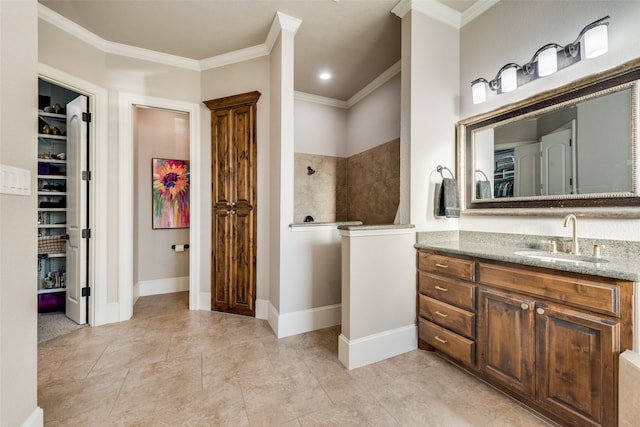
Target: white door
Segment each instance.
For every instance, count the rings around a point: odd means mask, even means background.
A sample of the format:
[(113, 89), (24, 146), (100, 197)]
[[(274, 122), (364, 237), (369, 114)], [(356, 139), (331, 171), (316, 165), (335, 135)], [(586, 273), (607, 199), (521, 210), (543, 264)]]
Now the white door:
[(67, 145), (66, 149), (67, 159), (67, 232), (69, 239), (67, 243), (66, 316), (80, 324), (86, 323), (86, 297), (82, 297), (82, 290), (87, 284), (87, 267), (86, 262), (87, 248), (86, 239), (82, 239), (82, 230), (87, 228), (86, 220), (87, 216), (87, 191), (86, 184), (82, 179), (82, 171), (88, 170), (87, 165), (87, 123), (83, 121), (83, 113), (87, 113), (87, 98), (82, 95), (67, 104)]
[(573, 194), (573, 168), (571, 140), (572, 134), (572, 129), (564, 129), (541, 137), (541, 179), (542, 195), (560, 195)]
[(540, 195), (540, 143), (532, 143), (515, 147), (514, 152), (514, 196), (518, 197), (533, 196)]

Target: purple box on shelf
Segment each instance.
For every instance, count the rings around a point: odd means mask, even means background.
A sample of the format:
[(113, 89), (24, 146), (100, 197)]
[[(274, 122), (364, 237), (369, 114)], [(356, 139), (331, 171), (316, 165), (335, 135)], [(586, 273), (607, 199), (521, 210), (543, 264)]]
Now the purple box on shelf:
[(66, 293), (64, 292), (60, 292), (58, 293), (54, 293), (42, 294), (38, 295), (38, 313), (44, 313), (56, 311), (65, 311)]
[(49, 163), (43, 162), (39, 162), (38, 165), (38, 175), (48, 175), (55, 174), (59, 173), (59, 168), (56, 166)]

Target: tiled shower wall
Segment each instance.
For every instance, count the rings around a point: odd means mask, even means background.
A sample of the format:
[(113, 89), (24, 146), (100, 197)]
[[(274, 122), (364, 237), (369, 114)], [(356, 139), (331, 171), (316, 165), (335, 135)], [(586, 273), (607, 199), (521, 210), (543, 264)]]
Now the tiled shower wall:
[[(294, 198), (294, 222), (304, 222), (305, 216), (312, 216), (315, 222), (324, 222), (360, 220), (365, 224), (393, 224), (399, 202), (400, 186), (400, 141), (397, 139), (347, 158), (295, 153)], [(308, 166), (316, 171), (312, 174), (308, 174)]]

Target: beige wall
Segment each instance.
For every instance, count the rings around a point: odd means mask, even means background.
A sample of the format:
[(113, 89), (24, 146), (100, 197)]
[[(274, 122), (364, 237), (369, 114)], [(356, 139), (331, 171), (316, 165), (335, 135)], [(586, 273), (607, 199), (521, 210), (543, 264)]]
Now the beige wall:
[(134, 283), (165, 279), (184, 277), (189, 275), (189, 252), (176, 252), (170, 248), (173, 244), (189, 244), (189, 229), (152, 229), (151, 163), (153, 158), (185, 160), (189, 160), (189, 114), (148, 108), (136, 107), (134, 111), (134, 166), (134, 258)]
[[(271, 197), (269, 191), (270, 113), (269, 109), (270, 97), (269, 71), (270, 64), (269, 57), (266, 56), (201, 72), (201, 93), (200, 98), (204, 101), (258, 90), (262, 95), (257, 104), (257, 128), (256, 133), (258, 165), (258, 194), (257, 231), (258, 235), (257, 248), (257, 299), (269, 300), (269, 289), (268, 264), (269, 254), (268, 245), (269, 225), (268, 221)], [(211, 113), (203, 104), (202, 114), (201, 155), (203, 159), (203, 181), (201, 199), (202, 236), (207, 236), (201, 240), (201, 253), (198, 254), (202, 275), (199, 279), (204, 290), (210, 290), (211, 252), (211, 217), (211, 168), (206, 166), (211, 163)]]
[[(633, 41), (640, 39), (640, 8), (637, 1), (594, 1), (586, 2), (574, 1), (546, 2), (542, 8), (538, 2), (531, 1), (519, 2), (501, 1), (462, 28), (460, 32), (460, 118), (467, 118), (563, 85), (578, 79), (610, 68), (640, 56), (640, 44)], [(606, 15), (610, 15), (609, 36), (609, 52), (592, 60), (584, 60), (552, 75), (537, 80), (507, 94), (489, 94), (487, 103), (472, 105), (470, 82), (479, 77), (492, 78), (501, 66), (509, 62), (523, 63), (527, 61), (540, 46), (552, 41), (563, 44), (572, 42), (584, 26)], [(462, 217), (459, 223), (461, 229), (483, 231), (499, 231), (508, 230), (513, 233), (567, 236), (567, 230), (563, 228), (561, 218), (484, 217)], [(640, 241), (640, 221), (596, 218), (582, 218), (579, 230), (579, 237)], [(535, 29), (531, 26), (531, 22), (536, 22)]]
[[(143, 96), (200, 103), (201, 99), (200, 88), (200, 73), (171, 66), (106, 53), (78, 39), (42, 20), (38, 20), (38, 58), (41, 63), (105, 89), (109, 93), (108, 108), (107, 141), (99, 141), (107, 144), (107, 161), (110, 166), (109, 176), (119, 176), (118, 130), (119, 122), (118, 115), (120, 110), (119, 97), (120, 92)], [(119, 266), (118, 261), (119, 246), (118, 233), (119, 228), (118, 219), (120, 209), (117, 191), (110, 191), (105, 195), (106, 199), (108, 224), (102, 224), (106, 229), (108, 255), (106, 260), (99, 260), (106, 266), (108, 289), (99, 291), (101, 295), (105, 295), (106, 303), (115, 305), (119, 304), (118, 285)]]
[(37, 52), (36, 1), (0, 1), (0, 155), (0, 163), (31, 171), (31, 196), (0, 195), (0, 296), (0, 425), (5, 426), (37, 425), (42, 423), (42, 413), (37, 408), (37, 351), (36, 238), (37, 234), (36, 221), (36, 183), (37, 133), (35, 115), (37, 108)]

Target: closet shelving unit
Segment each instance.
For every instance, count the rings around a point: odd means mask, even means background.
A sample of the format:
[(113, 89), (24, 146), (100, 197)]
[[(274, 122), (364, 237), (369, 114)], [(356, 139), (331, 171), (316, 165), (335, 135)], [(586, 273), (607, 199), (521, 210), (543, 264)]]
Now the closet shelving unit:
[(50, 294), (57, 294), (57, 308), (63, 308), (65, 299), (66, 261), (66, 246), (67, 180), (66, 173), (67, 169), (66, 150), (66, 115), (62, 113), (55, 113), (38, 110), (38, 117), (38, 192), (38, 276), (37, 291), (39, 295)]

